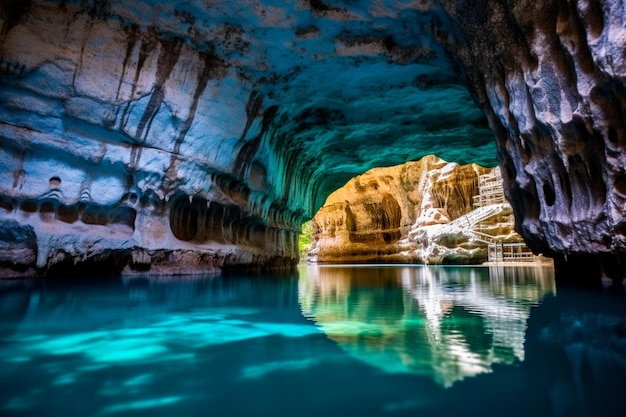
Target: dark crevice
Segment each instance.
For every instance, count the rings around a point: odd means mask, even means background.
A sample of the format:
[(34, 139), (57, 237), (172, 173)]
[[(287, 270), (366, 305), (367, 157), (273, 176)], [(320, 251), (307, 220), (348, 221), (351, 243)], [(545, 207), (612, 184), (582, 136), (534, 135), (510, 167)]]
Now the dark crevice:
[(547, 183), (543, 183), (543, 192), (546, 203), (549, 207), (552, 207), (555, 203), (555, 193), (551, 185)]
[(32, 0), (3, 0), (0, 3), (0, 13), (2, 16), (4, 21), (0, 37), (5, 37), (12, 28), (21, 22), (23, 16), (27, 14), (32, 5)]
[[(260, 146), (262, 140), (277, 115), (278, 110), (278, 106), (271, 106), (264, 112), (261, 126), (261, 130), (258, 135), (244, 144), (238, 153), (235, 164), (237, 177), (243, 179), (245, 175), (249, 170), (253, 159)], [(251, 104), (249, 109), (250, 113), (248, 117), (252, 115), (256, 106), (260, 106), (263, 102), (257, 102), (254, 99), (255, 102)], [(245, 136), (241, 135), (243, 139)]]
[(171, 206), (169, 219), (171, 231), (178, 240), (201, 243), (212, 242), (232, 244), (255, 247), (266, 249), (266, 241), (270, 241), (271, 247), (278, 248), (281, 244), (280, 237), (273, 232), (262, 219), (245, 215), (238, 206), (233, 205), (227, 206), (214, 201), (208, 202), (204, 197), (193, 197), (190, 202), (189, 197), (183, 193), (179, 193), (174, 199)]
[[(119, 81), (116, 94), (116, 99), (119, 99), (120, 95), (120, 90), (125, 77), (128, 64), (133, 51), (135, 48), (136, 43), (139, 37), (139, 30), (138, 25), (134, 24), (129, 27), (124, 28), (126, 34), (127, 42), (124, 58), (122, 66), (122, 73), (119, 78)], [(136, 79), (133, 85), (133, 91), (136, 84)], [(131, 94), (130, 100), (132, 100), (134, 94)]]
[(614, 187), (617, 192), (624, 196), (626, 196), (626, 173), (620, 173), (615, 176), (613, 184)]
[(331, 11), (336, 10), (334, 11), (341, 10), (341, 9), (329, 6), (321, 0), (310, 0), (309, 2), (312, 10), (317, 11)]
[[(80, 203), (67, 205), (62, 203), (57, 199), (52, 197), (36, 200), (24, 200), (20, 202), (11, 202), (5, 198), (0, 198), (0, 207), (4, 208), (8, 211), (14, 211), (16, 207), (18, 211), (28, 215), (36, 213), (42, 221), (47, 223), (58, 221), (68, 224), (73, 224), (79, 221), (87, 225), (93, 225), (109, 227), (115, 227), (116, 230), (125, 234), (131, 234), (135, 231), (136, 210), (130, 207), (122, 205), (116, 207), (95, 205), (95, 204)], [(120, 225), (124, 229), (119, 229)]]

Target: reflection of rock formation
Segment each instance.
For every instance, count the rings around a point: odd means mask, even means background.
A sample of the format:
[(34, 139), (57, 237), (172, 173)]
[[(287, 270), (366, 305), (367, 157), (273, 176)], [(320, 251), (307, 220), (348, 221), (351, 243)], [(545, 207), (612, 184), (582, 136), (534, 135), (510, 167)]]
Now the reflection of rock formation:
[[(440, 227), (468, 213), (474, 208), (473, 199), (478, 193), (478, 177), (494, 170), (474, 165), (462, 165), (448, 163), (432, 155), (423, 158), (419, 161), (392, 167), (374, 169), (349, 181), (346, 185), (330, 195), (326, 202), (313, 219), (315, 236), (310, 258), (319, 262), (373, 262), (454, 264), (480, 263), (487, 260), (487, 252), (484, 244), (469, 241), (472, 236), (459, 226)], [(505, 220), (512, 215), (509, 207), (508, 212), (491, 218), (490, 233), (509, 237), (512, 233), (513, 223)]]
[(444, 386), (449, 386), (460, 379), (489, 371), (494, 363), (510, 364), (524, 360), (524, 346), (526, 323), (531, 307), (539, 302), (544, 296), (555, 292), (553, 277), (550, 268), (484, 268), (476, 269), (454, 268), (397, 268), (309, 266), (306, 274), (300, 278), (300, 297), (303, 314), (316, 322), (330, 338), (334, 340), (351, 355), (389, 372), (403, 372), (428, 376)]

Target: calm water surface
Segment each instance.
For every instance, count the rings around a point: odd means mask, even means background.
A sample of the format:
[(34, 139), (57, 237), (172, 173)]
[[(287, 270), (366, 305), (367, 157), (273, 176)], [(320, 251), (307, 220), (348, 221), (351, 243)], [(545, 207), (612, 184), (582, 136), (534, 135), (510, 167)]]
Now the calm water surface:
[(527, 267), (301, 266), (297, 275), (285, 277), (222, 277), (53, 281), (0, 283), (0, 416), (244, 416), (626, 416), (626, 299), (555, 288), (552, 269)]

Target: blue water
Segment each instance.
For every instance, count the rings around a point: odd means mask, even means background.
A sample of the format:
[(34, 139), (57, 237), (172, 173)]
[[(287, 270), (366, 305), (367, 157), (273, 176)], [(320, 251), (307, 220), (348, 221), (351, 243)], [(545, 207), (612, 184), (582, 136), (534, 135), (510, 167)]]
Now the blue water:
[(0, 282), (0, 416), (469, 416), (626, 416), (626, 300), (621, 297), (576, 292), (555, 287), (552, 269), (527, 267), (319, 266), (301, 266), (294, 276), (206, 277), (175, 278)]

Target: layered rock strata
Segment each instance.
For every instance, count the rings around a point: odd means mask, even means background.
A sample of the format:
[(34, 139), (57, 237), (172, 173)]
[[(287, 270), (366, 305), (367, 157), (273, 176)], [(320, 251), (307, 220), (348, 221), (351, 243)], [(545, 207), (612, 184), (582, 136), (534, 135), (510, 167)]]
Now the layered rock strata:
[[(534, 251), (553, 255), (564, 279), (596, 282), (603, 275), (619, 286), (623, 278), (626, 247), (625, 205), (626, 71), (626, 11), (617, 0), (546, 1), (500, 1), (344, 2), (300, 1), (276, 4), (256, 1), (176, 1), (6, 0), (0, 4), (0, 182), (1, 247), (18, 248), (2, 252), (2, 276), (72, 270), (81, 265), (87, 270), (141, 272), (202, 271), (231, 266), (292, 266), (297, 260), (296, 237), (302, 220), (311, 217), (334, 188), (375, 166), (396, 164), (434, 153), (448, 161), (494, 165), (493, 133), (506, 188), (520, 232)], [(588, 275), (574, 274), (580, 265), (592, 265)]]
[[(17, 247), (2, 254), (0, 275), (124, 273), (182, 273), (215, 271), (225, 268), (292, 268), (298, 260), (297, 237), (302, 220), (313, 215), (329, 193), (351, 177), (379, 164), (416, 158), (450, 140), (457, 144), (448, 151), (466, 158), (493, 161), (491, 138), (484, 118), (457, 77), (444, 49), (419, 29), (434, 17), (405, 5), (398, 9), (354, 10), (350, 12), (318, 2), (295, 2), (278, 6), (255, 1), (228, 2), (72, 1), (10, 1), (0, 4), (0, 223), (2, 247)], [(398, 36), (390, 35), (400, 20), (413, 29)], [(473, 141), (475, 152), (458, 152), (465, 139)], [(30, 256), (20, 256), (27, 247)]]
[[(444, 161), (434, 156), (427, 156), (418, 161), (391, 167), (373, 169), (351, 180), (343, 187), (331, 194), (313, 219), (313, 243), (307, 259), (311, 261), (330, 263), (361, 263), (365, 262), (439, 264), (479, 264), (488, 261), (487, 245), (474, 240), (470, 230), (464, 227), (463, 217), (474, 209), (474, 196), (479, 194), (478, 177), (494, 171), (474, 164), (460, 165)], [(510, 209), (488, 219), (481, 231), (500, 241), (509, 243), (520, 239), (513, 230), (512, 215)]]

